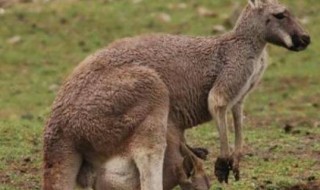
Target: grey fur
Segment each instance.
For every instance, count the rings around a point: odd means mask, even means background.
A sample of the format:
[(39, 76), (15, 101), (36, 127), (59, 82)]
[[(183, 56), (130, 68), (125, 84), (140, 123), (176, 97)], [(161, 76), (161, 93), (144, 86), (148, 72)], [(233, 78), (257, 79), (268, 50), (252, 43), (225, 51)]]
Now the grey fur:
[[(168, 122), (181, 131), (211, 120), (213, 116), (217, 122), (221, 146), (220, 158), (231, 166), (216, 167), (216, 175), (219, 181), (227, 181), (230, 168), (238, 175), (242, 143), (242, 103), (247, 95), (259, 81), (266, 66), (265, 60), (266, 46), (268, 42), (296, 51), (304, 50), (310, 43), (310, 38), (286, 8), (282, 5), (270, 0), (260, 1), (256, 0), (244, 9), (234, 29), (226, 34), (215, 37), (197, 37), (166, 35), (149, 35), (119, 40), (89, 57), (79, 65), (66, 81), (60, 90), (52, 108), (52, 113), (47, 123), (44, 134), (44, 190), (63, 189), (71, 189), (74, 185), (77, 173), (84, 159), (96, 166), (106, 162), (112, 155), (129, 154), (135, 162), (141, 175), (141, 189), (146, 190), (162, 189), (162, 167), (166, 142), (165, 136)], [(229, 109), (233, 109), (233, 114), (235, 118), (236, 143), (233, 157), (230, 153), (227, 132), (226, 114)]]

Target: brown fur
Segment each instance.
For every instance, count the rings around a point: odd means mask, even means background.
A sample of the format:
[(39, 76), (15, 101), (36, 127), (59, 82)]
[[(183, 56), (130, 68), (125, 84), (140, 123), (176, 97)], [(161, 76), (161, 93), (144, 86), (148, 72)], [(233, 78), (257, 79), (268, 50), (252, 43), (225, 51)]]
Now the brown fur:
[[(265, 60), (266, 52), (265, 47), (268, 42), (283, 46), (288, 49), (296, 51), (305, 49), (310, 44), (310, 38), (297, 23), (291, 14), (286, 14), (284, 20), (274, 17), (280, 13), (286, 13), (287, 9), (282, 5), (266, 0), (260, 4), (258, 0), (250, 0), (250, 5), (245, 8), (234, 29), (230, 32), (218, 37), (197, 37), (166, 35), (152, 35), (123, 39), (115, 42), (106, 48), (99, 51), (82, 62), (69, 77), (61, 88), (53, 105), (52, 112), (45, 129), (44, 136), (44, 190), (65, 189), (71, 189), (74, 185), (76, 176), (83, 160), (90, 162), (95, 166), (99, 166), (114, 155), (126, 155), (134, 160), (140, 173), (141, 189), (146, 190), (162, 189), (162, 167), (166, 142), (165, 136), (168, 122), (178, 129), (183, 130), (208, 121), (215, 117), (219, 132), (221, 147), (220, 159), (233, 160), (233, 162), (222, 162), (232, 165), (227, 170), (233, 168), (235, 173), (238, 173), (242, 142), (242, 104), (246, 96), (259, 81), (266, 66)], [(235, 123), (235, 131), (236, 140), (234, 158), (230, 154), (227, 132), (226, 113), (232, 107)], [(219, 181), (227, 181), (228, 172), (218, 170), (215, 171)]]
[[(167, 148), (165, 154), (163, 173), (163, 184), (164, 190), (170, 190), (174, 187), (178, 185), (184, 190), (210, 190), (210, 185), (209, 180), (204, 170), (203, 164), (201, 159), (205, 159), (208, 153), (207, 149), (199, 148), (192, 148), (186, 145), (183, 141), (183, 135), (179, 129), (173, 128), (169, 128), (167, 135)], [(116, 189), (113, 187), (117, 187), (117, 189), (125, 189), (123, 184), (115, 184), (106, 177), (104, 168), (101, 172), (96, 172), (89, 163), (85, 162), (82, 166), (78, 175), (77, 180), (80, 187), (85, 188), (93, 187), (93, 189), (97, 190), (110, 189), (108, 190)], [(135, 169), (134, 174), (137, 181), (139, 178), (139, 173)], [(132, 187), (138, 182), (133, 182), (133, 184), (126, 184), (126, 186), (130, 186)], [(125, 170), (130, 170), (130, 167)]]

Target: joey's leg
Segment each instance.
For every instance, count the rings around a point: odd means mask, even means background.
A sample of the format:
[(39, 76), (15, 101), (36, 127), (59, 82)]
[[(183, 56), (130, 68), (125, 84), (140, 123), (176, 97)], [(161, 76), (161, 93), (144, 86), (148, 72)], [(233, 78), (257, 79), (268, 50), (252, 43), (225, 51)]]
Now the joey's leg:
[(236, 180), (238, 180), (240, 179), (239, 168), (239, 164), (242, 154), (243, 139), (242, 132), (243, 113), (243, 104), (241, 100), (240, 102), (239, 102), (233, 106), (232, 111), (233, 118), (235, 131), (235, 149), (233, 155), (233, 173)]
[(227, 116), (226, 118), (227, 110), (227, 104), (225, 100), (218, 95), (212, 90), (209, 95), (208, 102), (209, 106), (209, 110), (211, 114), (215, 119), (217, 123), (217, 125), (220, 141), (220, 154), (215, 164), (215, 175), (217, 178), (219, 182), (224, 182), (228, 183), (228, 179), (229, 173), (232, 167), (232, 157), (230, 157), (229, 145), (228, 142), (227, 121)]

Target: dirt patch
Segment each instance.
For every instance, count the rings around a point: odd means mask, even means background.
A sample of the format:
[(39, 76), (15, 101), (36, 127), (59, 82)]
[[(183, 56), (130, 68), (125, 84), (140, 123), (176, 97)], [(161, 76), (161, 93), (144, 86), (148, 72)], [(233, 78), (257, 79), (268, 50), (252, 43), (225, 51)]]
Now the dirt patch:
[(295, 185), (291, 187), (286, 188), (285, 190), (320, 190), (320, 182), (312, 182), (305, 184), (301, 184)]
[[(41, 171), (39, 167), (40, 166), (35, 163), (35, 160), (31, 157), (25, 157), (18, 160), (10, 160), (5, 161), (7, 166), (8, 166), (6, 170), (4, 171), (0, 171), (0, 184), (4, 184), (9, 185), (18, 189), (29, 189), (36, 190), (40, 189), (39, 185), (40, 181), (39, 176), (41, 175)], [(15, 177), (19, 175), (19, 178)]]

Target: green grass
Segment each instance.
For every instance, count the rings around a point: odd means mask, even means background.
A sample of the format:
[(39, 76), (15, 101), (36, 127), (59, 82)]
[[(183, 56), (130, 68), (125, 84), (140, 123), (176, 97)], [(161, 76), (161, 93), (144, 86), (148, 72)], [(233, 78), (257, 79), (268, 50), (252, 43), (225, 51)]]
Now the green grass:
[[(232, 0), (187, 1), (185, 9), (171, 9), (170, 4), (185, 2), (181, 0), (144, 1), (137, 3), (127, 0), (69, 1), (55, 1), (19, 4), (9, 8), (0, 17), (1, 22), (0, 33), (0, 190), (31, 189), (40, 189), (42, 156), (42, 132), (44, 123), (58, 86), (77, 64), (89, 54), (118, 38), (146, 33), (162, 32), (166, 33), (196, 35), (212, 35), (212, 25), (224, 23), (224, 17), (232, 11)], [(231, 189), (238, 190), (263, 189), (277, 190), (299, 183), (306, 183), (310, 175), (320, 180), (320, 82), (320, 65), (318, 55), (320, 35), (320, 5), (318, 0), (286, 0), (285, 2), (298, 16), (310, 20), (306, 26), (311, 34), (313, 43), (307, 51), (295, 53), (276, 47), (270, 47), (271, 63), (259, 87), (247, 100), (245, 110), (246, 115), (244, 132), (246, 137), (246, 154), (241, 165), (242, 180), (238, 182), (231, 181), (229, 185), (219, 185), (213, 175), (213, 163), (218, 153), (218, 136), (214, 124), (209, 123), (188, 131), (188, 140), (193, 145), (208, 147), (212, 155), (206, 163), (207, 171), (210, 175), (213, 185), (212, 189)], [(216, 11), (218, 17), (202, 17), (197, 15), (196, 6), (204, 6)], [(156, 17), (160, 13), (168, 13), (171, 17), (170, 23), (162, 22)], [(285, 134), (283, 128), (287, 124), (294, 125), (294, 133)], [(18, 35), (22, 39), (15, 44), (8, 43), (8, 39)]]

